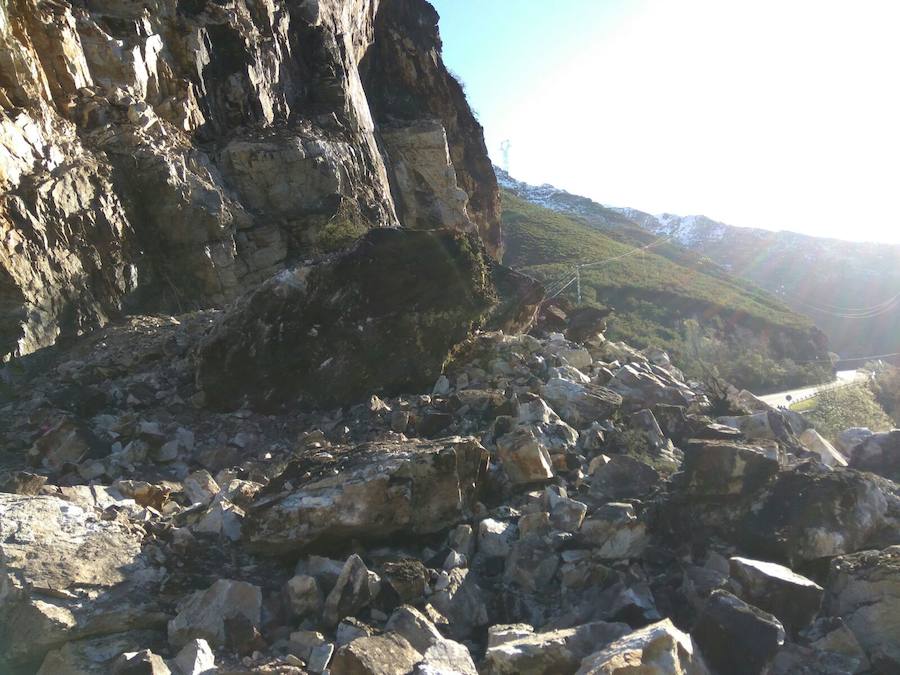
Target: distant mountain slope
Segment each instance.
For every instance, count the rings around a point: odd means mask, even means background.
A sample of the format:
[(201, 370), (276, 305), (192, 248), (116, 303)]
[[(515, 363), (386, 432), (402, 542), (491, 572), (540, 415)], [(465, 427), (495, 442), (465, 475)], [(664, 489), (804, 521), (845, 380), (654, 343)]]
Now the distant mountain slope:
[[(830, 376), (826, 339), (807, 318), (799, 315), (767, 293), (726, 273), (721, 268), (675, 244), (660, 240), (618, 213), (597, 211), (592, 217), (563, 213), (531, 203), (507, 189), (502, 192), (506, 264), (533, 274), (554, 291), (572, 277), (574, 264), (599, 263), (581, 268), (582, 299), (585, 304), (606, 305), (617, 309), (610, 323), (610, 336), (641, 347), (656, 346), (666, 349), (695, 376), (704, 375), (705, 367), (714, 366), (720, 374), (744, 387), (760, 392), (800, 383), (819, 381)], [(621, 221), (615, 226), (595, 224), (600, 216)], [(563, 293), (574, 300), (576, 291), (573, 283)]]
[(699, 254), (707, 256), (738, 276), (751, 280), (782, 298), (786, 304), (810, 316), (828, 336), (832, 348), (844, 358), (900, 352), (900, 246), (852, 242), (809, 236), (785, 231), (775, 232), (761, 229), (730, 226), (702, 216), (679, 217), (667, 214), (658, 217), (628, 209), (622, 213), (656, 234), (668, 235)]
[(789, 307), (812, 318), (828, 337), (832, 349), (845, 358), (900, 352), (900, 246), (851, 242), (810, 236), (789, 232), (731, 226), (702, 216), (653, 215), (635, 209), (607, 207), (548, 185), (533, 186), (514, 180), (501, 170), (498, 174), (501, 186), (528, 201), (558, 211), (582, 217), (588, 223), (602, 229), (611, 236), (626, 236), (641, 240), (634, 232), (636, 226), (644, 230), (647, 238), (671, 237), (671, 242), (681, 246), (656, 250), (670, 258), (674, 249), (684, 247), (698, 256), (717, 263), (725, 271), (753, 282), (778, 297)]

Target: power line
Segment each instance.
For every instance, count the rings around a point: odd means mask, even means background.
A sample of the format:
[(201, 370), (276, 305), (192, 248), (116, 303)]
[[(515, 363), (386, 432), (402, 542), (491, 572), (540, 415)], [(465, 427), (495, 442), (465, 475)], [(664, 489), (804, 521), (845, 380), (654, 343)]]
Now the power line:
[(900, 303), (900, 293), (876, 305), (858, 308), (842, 308), (832, 305), (823, 304), (823, 306), (805, 301), (794, 294), (782, 290), (781, 293), (790, 297), (798, 304), (802, 305), (820, 313), (840, 318), (855, 319), (869, 319), (877, 317), (890, 312)]
[(552, 295), (547, 298), (547, 301), (556, 297), (561, 293), (577, 279), (577, 276), (574, 276), (558, 290)]
[(669, 240), (673, 237), (670, 236), (664, 236), (644, 246), (634, 248), (620, 255), (605, 259), (586, 263), (578, 264), (575, 266), (581, 268), (599, 266), (599, 265), (619, 260), (642, 251), (648, 250), (652, 247)]
[(604, 264), (617, 261), (640, 252), (646, 251), (653, 247), (671, 239), (671, 236), (660, 237), (649, 244), (640, 247), (636, 247), (629, 250), (622, 254), (604, 259), (592, 261), (585, 263), (577, 263), (573, 265), (572, 270), (569, 275), (558, 278), (550, 287), (552, 289), (556, 287), (561, 283), (564, 284), (553, 292), (547, 291), (548, 295), (547, 300), (555, 298), (574, 282), (578, 282), (578, 290), (579, 304), (581, 295), (580, 288), (580, 270), (587, 267), (595, 267)]
[[(849, 307), (833, 305), (824, 302), (819, 303), (822, 307), (837, 311), (846, 312), (866, 312), (879, 309), (887, 305), (895, 303), (900, 297), (900, 293), (897, 294), (877, 304), (865, 307)], [(796, 297), (800, 297), (794, 293), (786, 291), (782, 289), (782, 293)]]

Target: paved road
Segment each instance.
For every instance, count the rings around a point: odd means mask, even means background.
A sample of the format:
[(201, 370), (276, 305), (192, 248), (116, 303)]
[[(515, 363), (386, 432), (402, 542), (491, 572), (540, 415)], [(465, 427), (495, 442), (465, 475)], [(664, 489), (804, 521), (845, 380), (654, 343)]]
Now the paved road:
[[(761, 396), (760, 398), (766, 403), (775, 407), (783, 406), (788, 407), (791, 403), (808, 398), (821, 391), (848, 385), (857, 382), (865, 381), (868, 376), (866, 372), (854, 370), (847, 370), (843, 371), (838, 371), (836, 380), (832, 383), (803, 388)], [(791, 396), (790, 402), (786, 397)]]

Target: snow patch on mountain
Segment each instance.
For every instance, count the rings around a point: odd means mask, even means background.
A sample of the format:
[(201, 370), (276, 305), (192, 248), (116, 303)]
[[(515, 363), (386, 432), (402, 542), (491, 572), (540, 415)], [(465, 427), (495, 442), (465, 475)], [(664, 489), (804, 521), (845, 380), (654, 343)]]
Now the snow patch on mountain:
[(668, 236), (685, 246), (690, 247), (704, 241), (724, 239), (729, 227), (701, 215), (680, 216), (668, 213), (654, 215), (629, 207), (607, 206), (581, 196), (573, 194), (549, 184), (533, 185), (515, 179), (502, 169), (494, 167), (501, 187), (512, 192), (521, 198), (536, 205), (563, 213), (601, 218), (611, 227), (622, 226), (621, 218), (662, 236)]

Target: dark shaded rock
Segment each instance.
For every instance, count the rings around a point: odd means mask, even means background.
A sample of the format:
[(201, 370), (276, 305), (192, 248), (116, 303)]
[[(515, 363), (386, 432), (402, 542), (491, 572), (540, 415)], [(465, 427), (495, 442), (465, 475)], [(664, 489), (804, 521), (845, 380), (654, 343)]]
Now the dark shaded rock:
[(732, 427), (716, 423), (709, 423), (705, 424), (696, 424), (692, 433), (693, 437), (699, 439), (720, 440), (740, 442), (742, 435), (740, 431)]
[(415, 559), (406, 559), (398, 561), (385, 563), (381, 568), (382, 579), (394, 589), (402, 603), (414, 603), (424, 597), (428, 576), (428, 571), (422, 563)]
[(840, 617), (821, 616), (800, 633), (800, 640), (802, 644), (818, 651), (845, 656), (859, 664), (857, 668), (850, 669), (854, 673), (869, 669), (869, 662), (864, 650), (854, 634)]
[(258, 650), (265, 648), (265, 643), (257, 627), (251, 619), (242, 615), (225, 617), (224, 624), (226, 640), (225, 645), (228, 650), (242, 656), (247, 656)]
[(688, 418), (685, 406), (665, 404), (658, 404), (652, 407), (652, 411), (660, 426), (664, 434), (676, 443), (680, 443), (683, 439), (692, 435), (693, 420)]
[(541, 308), (538, 319), (538, 328), (545, 333), (554, 332), (564, 332), (568, 324), (568, 315), (566, 309), (557, 305), (558, 299), (553, 299), (547, 301)]
[(565, 331), (566, 339), (576, 343), (582, 343), (593, 337), (598, 333), (603, 333), (606, 329), (606, 319), (612, 314), (612, 310), (607, 308), (601, 309), (593, 307), (580, 307), (568, 313), (568, 325)]
[(859, 672), (863, 669), (863, 662), (861, 658), (817, 649), (795, 644), (788, 643), (781, 648), (775, 658), (769, 671), (770, 675), (846, 675)]
[(369, 605), (372, 598), (369, 585), (369, 572), (365, 564), (358, 555), (353, 554), (347, 560), (334, 587), (329, 594), (325, 601), (323, 619), (324, 623), (329, 626), (336, 626), (342, 618), (354, 615)]
[(855, 469), (875, 473), (894, 481), (900, 481), (900, 428), (893, 431), (875, 434), (869, 437), (852, 449), (849, 466)]
[(428, 438), (436, 436), (449, 427), (453, 422), (453, 415), (449, 413), (439, 412), (427, 412), (416, 425), (416, 431), (422, 436)]
[(490, 266), (492, 276), (500, 301), (487, 322), (486, 330), (500, 330), (508, 334), (526, 331), (535, 321), (538, 309), (545, 296), (545, 289), (540, 283), (526, 275), (491, 261)]
[(643, 462), (626, 455), (615, 455), (605, 464), (596, 469), (591, 478), (591, 491), (609, 500), (615, 500), (633, 498), (639, 498), (647, 495), (661, 484), (662, 479), (659, 473), (654, 468)]
[(496, 299), (483, 250), (475, 237), (448, 231), (407, 231), (374, 229), (349, 251), (320, 262), (280, 273), (241, 300), (214, 329), (199, 350), (197, 382), (209, 405), (219, 408), (236, 408), (245, 400), (256, 406), (269, 407), (298, 399), (313, 405), (338, 405), (360, 401), (374, 392), (398, 393), (405, 390), (424, 390), (436, 381), (450, 352), (484, 321)]
[(793, 566), (809, 561), (858, 551), (892, 522), (889, 513), (889, 504), (897, 504), (896, 486), (875, 476), (850, 470), (838, 470), (821, 473), (796, 470), (781, 473), (756, 499), (739, 524), (738, 539), (751, 554), (784, 562)]
[(773, 563), (732, 556), (730, 560), (731, 575), (740, 586), (739, 596), (746, 601), (776, 616), (788, 632), (794, 633), (808, 625), (819, 611), (822, 602), (823, 590), (819, 585), (783, 566)]
[(768, 456), (760, 449), (735, 443), (710, 441), (693, 441), (685, 448), (681, 479), (682, 489), (688, 494), (708, 496), (722, 496), (749, 493), (762, 487), (779, 469), (778, 461)]
[(460, 640), (470, 638), (474, 630), (486, 627), (490, 622), (486, 601), (490, 598), (477, 582), (476, 575), (466, 569), (457, 568), (443, 573), (435, 586), (435, 591), (430, 597), (430, 602), (449, 622), (447, 628), (451, 638)]
[(893, 546), (880, 551), (872, 550), (839, 557), (832, 561), (826, 588), (825, 610), (829, 615), (842, 618), (864, 649), (875, 672), (886, 674), (900, 672), (900, 546)]
[(716, 590), (708, 599), (691, 633), (706, 661), (716, 672), (732, 675), (759, 675), (766, 672), (779, 648), (784, 644), (785, 636), (784, 628), (774, 616), (748, 604), (726, 591)]
[(56, 424), (37, 439), (28, 452), (29, 459), (34, 466), (41, 466), (53, 470), (59, 470), (66, 464), (76, 464), (86, 457), (102, 456), (108, 449), (93, 433), (87, 425), (70, 418), (63, 418)]
[(169, 643), (178, 648), (195, 638), (206, 639), (214, 648), (226, 645), (236, 649), (245, 647), (254, 637), (253, 629), (261, 624), (262, 593), (259, 587), (245, 582), (225, 579), (219, 579), (206, 590), (197, 592), (185, 598), (179, 606), (178, 613), (168, 624)]
[(146, 649), (135, 653), (126, 653), (121, 655), (112, 666), (112, 675), (170, 675), (171, 671), (166, 665), (162, 657)]

